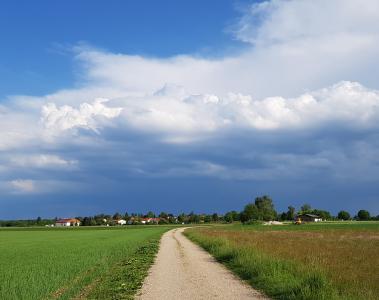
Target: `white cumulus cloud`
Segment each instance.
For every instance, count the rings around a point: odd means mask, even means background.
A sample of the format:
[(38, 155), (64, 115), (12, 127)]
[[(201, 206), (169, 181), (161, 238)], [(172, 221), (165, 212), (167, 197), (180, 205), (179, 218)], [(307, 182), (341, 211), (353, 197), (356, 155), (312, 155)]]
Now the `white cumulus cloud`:
[(75, 127), (79, 127), (94, 130), (102, 123), (94, 117), (101, 116), (114, 120), (116, 125), (127, 130), (133, 129), (138, 131), (153, 132), (161, 132), (173, 138), (181, 136), (207, 134), (232, 128), (237, 128), (251, 130), (271, 130), (302, 129), (310, 127), (324, 126), (330, 123), (338, 123), (342, 126), (376, 127), (379, 116), (379, 91), (367, 88), (356, 82), (343, 81), (329, 87), (306, 93), (294, 98), (276, 97), (270, 97), (254, 100), (251, 95), (229, 94), (224, 97), (209, 94), (201, 95), (180, 94), (161, 91), (148, 96), (119, 98), (107, 102), (117, 108), (107, 107), (102, 103), (98, 103), (93, 106), (86, 103), (80, 105), (80, 110), (68, 106), (57, 108), (53, 105), (44, 106), (42, 112), (42, 119), (44, 126), (48, 129), (57, 129), (64, 131)]
[(96, 131), (97, 127), (95, 122), (96, 117), (115, 118), (119, 115), (122, 109), (120, 108), (109, 108), (104, 104), (109, 100), (105, 99), (95, 99), (92, 104), (84, 103), (80, 104), (79, 110), (67, 105), (58, 108), (54, 103), (49, 103), (42, 107), (42, 115), (41, 119), (45, 127), (52, 130), (62, 131), (78, 127), (90, 129)]

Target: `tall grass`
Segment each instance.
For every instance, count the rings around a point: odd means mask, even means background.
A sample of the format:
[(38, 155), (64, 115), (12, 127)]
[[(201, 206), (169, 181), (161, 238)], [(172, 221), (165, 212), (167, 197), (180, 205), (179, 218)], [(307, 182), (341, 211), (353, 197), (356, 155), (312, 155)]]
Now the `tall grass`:
[(336, 230), (329, 226), (318, 226), (318, 230), (314, 230), (313, 226), (308, 227), (284, 226), (277, 227), (255, 226), (228, 226), (209, 229), (194, 229), (186, 231), (187, 236), (208, 251), (242, 278), (249, 281), (251, 285), (263, 291), (268, 295), (277, 299), (379, 299), (379, 259), (377, 253), (379, 253), (379, 227), (361, 230), (347, 226), (344, 231), (341, 227)]
[[(82, 298), (97, 288), (93, 298), (102, 299), (112, 299), (112, 293), (116, 295), (122, 290), (123, 298), (133, 294), (141, 283), (156, 251), (161, 234), (169, 228), (156, 226), (147, 228), (115, 230), (82, 229), (69, 230), (22, 230), (12, 231), (0, 230), (0, 299), (59, 299)], [(118, 274), (125, 274), (117, 282), (105, 283), (109, 276), (114, 276)], [(132, 286), (121, 285), (126, 282), (133, 282)], [(146, 259), (145, 263), (138, 263), (139, 258)], [(151, 251), (142, 251), (148, 244)], [(134, 272), (129, 272), (131, 267)], [(103, 295), (102, 291), (108, 293)]]
[(323, 274), (316, 270), (309, 270), (299, 267), (294, 262), (277, 259), (263, 253), (250, 248), (234, 245), (226, 239), (203, 236), (201, 233), (194, 231), (187, 231), (186, 234), (189, 238), (200, 245), (214, 256), (219, 261), (225, 264), (243, 279), (247, 280), (254, 287), (262, 291), (266, 294), (277, 299), (332, 299), (336, 298), (333, 290)]

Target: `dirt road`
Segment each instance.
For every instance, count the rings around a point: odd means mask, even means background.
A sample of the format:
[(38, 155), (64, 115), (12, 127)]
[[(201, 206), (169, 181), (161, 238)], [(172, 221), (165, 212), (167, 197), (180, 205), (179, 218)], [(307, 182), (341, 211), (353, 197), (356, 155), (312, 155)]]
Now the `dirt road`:
[(162, 238), (160, 248), (155, 263), (152, 267), (137, 298), (141, 300), (150, 299), (182, 299), (180, 300), (191, 299), (265, 299), (263, 296), (246, 284), (241, 281), (223, 266), (215, 261), (213, 257), (196, 245), (187, 239), (182, 233), (185, 230), (181, 228), (172, 230), (164, 234)]

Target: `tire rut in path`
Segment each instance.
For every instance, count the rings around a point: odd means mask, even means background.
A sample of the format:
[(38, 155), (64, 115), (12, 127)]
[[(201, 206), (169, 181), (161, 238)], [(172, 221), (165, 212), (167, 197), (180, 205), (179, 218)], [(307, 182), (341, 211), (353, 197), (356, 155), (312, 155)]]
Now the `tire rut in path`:
[(151, 299), (179, 299), (183, 300), (190, 299), (269, 299), (264, 296), (239, 279), (222, 265), (216, 261), (212, 256), (189, 240), (182, 234), (184, 228), (170, 230), (162, 236), (160, 247), (156, 260), (144, 282), (143, 286), (136, 298), (140, 300)]

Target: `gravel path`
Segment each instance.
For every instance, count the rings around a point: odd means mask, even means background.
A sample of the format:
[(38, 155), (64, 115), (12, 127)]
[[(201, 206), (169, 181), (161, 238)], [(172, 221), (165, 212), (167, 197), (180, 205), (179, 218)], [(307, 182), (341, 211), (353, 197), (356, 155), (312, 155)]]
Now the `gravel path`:
[(160, 248), (156, 260), (149, 273), (137, 298), (141, 300), (148, 299), (179, 299), (183, 300), (190, 299), (267, 299), (249, 286), (240, 280), (206, 252), (185, 237), (182, 233), (185, 229), (181, 228), (172, 230), (164, 234), (162, 238)]

